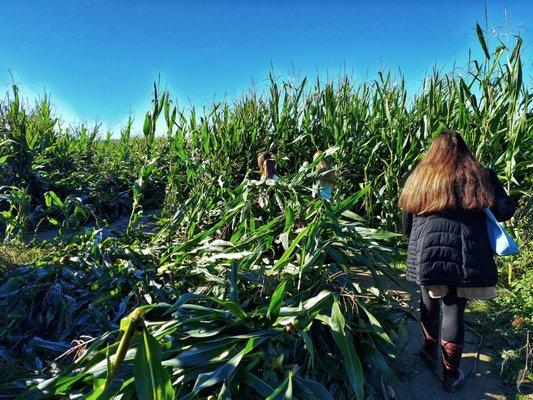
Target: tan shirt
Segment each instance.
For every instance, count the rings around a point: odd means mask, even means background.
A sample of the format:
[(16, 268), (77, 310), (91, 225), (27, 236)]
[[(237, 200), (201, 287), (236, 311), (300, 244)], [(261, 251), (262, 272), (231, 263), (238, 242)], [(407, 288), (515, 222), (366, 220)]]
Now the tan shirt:
[[(457, 287), (457, 296), (468, 299), (472, 299), (485, 300), (494, 298), (496, 296), (495, 287)], [(440, 298), (445, 296), (449, 291), (448, 286), (444, 285), (428, 285), (425, 286), (428, 290), (430, 297), (435, 298)]]

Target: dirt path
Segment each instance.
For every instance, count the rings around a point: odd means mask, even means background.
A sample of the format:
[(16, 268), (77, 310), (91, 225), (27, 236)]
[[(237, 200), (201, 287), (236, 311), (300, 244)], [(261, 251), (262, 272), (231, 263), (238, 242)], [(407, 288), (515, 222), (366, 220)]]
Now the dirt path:
[[(508, 397), (504, 382), (494, 371), (493, 356), (483, 344), (480, 338), (473, 329), (466, 328), (465, 341), (465, 348), (461, 364), (461, 368), (467, 377), (465, 382), (456, 393), (449, 393), (442, 391), (439, 379), (432, 374), (418, 355), (423, 343), (419, 323), (416, 318), (419, 314), (419, 286), (407, 282), (402, 276), (401, 280), (407, 291), (392, 284), (388, 285), (388, 292), (400, 301), (401, 306), (408, 314), (405, 324), (408, 335), (408, 340), (404, 348), (399, 351), (400, 356), (396, 365), (400, 372), (406, 371), (399, 385), (393, 388), (390, 398), (396, 400), (438, 400), (442, 399), (481, 400), (488, 399), (511, 400), (515, 397)], [(363, 281), (370, 278), (367, 271), (356, 271)]]
[[(397, 399), (407, 400), (454, 399), (493, 399), (504, 400), (511, 399), (507, 397), (504, 382), (493, 371), (493, 355), (484, 347), (480, 337), (473, 330), (467, 329), (465, 335), (465, 348), (461, 364), (461, 368), (467, 377), (462, 387), (455, 393), (447, 393), (443, 391), (437, 378), (429, 371), (424, 362), (417, 354), (422, 345), (423, 341), (421, 336), (419, 322), (413, 318), (408, 318), (406, 325), (409, 339), (402, 354), (401, 363), (406, 366), (411, 373), (401, 385), (396, 388)], [(410, 289), (408, 295), (411, 308), (415, 315), (419, 314), (418, 301), (419, 292), (414, 285), (409, 285)]]

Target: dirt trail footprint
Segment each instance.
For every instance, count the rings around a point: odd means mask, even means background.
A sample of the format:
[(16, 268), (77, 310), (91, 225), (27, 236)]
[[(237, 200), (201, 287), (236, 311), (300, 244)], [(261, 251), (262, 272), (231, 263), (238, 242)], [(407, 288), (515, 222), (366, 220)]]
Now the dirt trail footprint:
[(476, 357), (479, 345), (479, 337), (467, 330), (465, 337), (465, 348), (461, 364), (461, 368), (467, 377), (463, 385), (454, 393), (447, 393), (442, 390), (440, 381), (429, 371), (424, 362), (417, 354), (422, 345), (422, 338), (418, 321), (408, 318), (406, 326), (409, 338), (402, 355), (402, 363), (414, 372), (395, 389), (397, 400), (422, 400), (445, 399), (479, 400), (490, 399), (507, 400), (506, 389), (502, 380), (491, 371), (490, 365), (493, 361), (490, 354), (481, 346), (476, 368)]
[[(399, 351), (398, 363), (400, 370), (405, 372), (400, 384), (394, 387), (391, 400), (450, 400), (454, 399), (469, 400), (511, 400), (515, 397), (509, 397), (503, 380), (493, 372), (493, 356), (482, 344), (480, 347), (480, 337), (468, 328), (465, 333), (465, 347), (461, 364), (461, 368), (467, 377), (463, 385), (454, 393), (448, 393), (442, 390), (440, 380), (429, 371), (424, 361), (419, 357), (418, 353), (422, 346), (423, 341), (418, 320), (414, 317), (408, 317), (405, 323), (408, 336), (408, 340), (404, 348)], [(407, 291), (391, 283), (386, 283), (387, 289), (393, 291), (395, 297), (401, 298), (405, 310), (410, 314), (419, 315), (419, 287), (401, 278), (400, 279)], [(355, 270), (358, 277), (357, 282), (364, 287), (365, 283), (374, 282), (368, 270)]]

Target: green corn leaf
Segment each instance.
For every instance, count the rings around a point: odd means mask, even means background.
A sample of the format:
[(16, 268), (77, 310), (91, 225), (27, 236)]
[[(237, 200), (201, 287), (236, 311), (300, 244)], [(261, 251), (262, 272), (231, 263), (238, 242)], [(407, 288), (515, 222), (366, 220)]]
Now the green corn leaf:
[(243, 376), (243, 380), (248, 386), (256, 391), (260, 395), (264, 398), (266, 398), (274, 392), (275, 388), (269, 383), (261, 379), (255, 375), (247, 371), (244, 371)]
[(477, 36), (484, 53), (486, 58), (488, 59), (490, 58), (490, 54), (487, 45), (484, 35), (484, 34), (479, 24), (476, 24), (476, 30)]
[(265, 400), (283, 400), (283, 399), (287, 400), (293, 398), (292, 372), (290, 372), (286, 377), (278, 386)]
[(290, 258), (301, 240), (305, 238), (311, 229), (312, 229), (313, 225), (309, 225), (300, 232), (292, 242), (288, 249), (286, 250), (280, 258), (274, 265), (271, 270), (267, 272), (267, 275), (272, 275), (276, 271), (287, 264), (289, 262)]
[(314, 369), (315, 351), (313, 342), (310, 336), (306, 331), (303, 330), (298, 333), (303, 340), (305, 344), (306, 349), (309, 354), (309, 365), (310, 369)]
[(283, 296), (285, 292), (285, 288), (287, 283), (284, 279), (278, 286), (275, 290), (272, 296), (267, 312), (267, 317), (273, 320), (276, 319), (279, 314), (283, 300)]
[(259, 338), (250, 338), (243, 349), (225, 364), (216, 369), (215, 371), (201, 374), (197, 378), (191, 394), (196, 394), (201, 390), (212, 386), (216, 384), (230, 379), (233, 374), (239, 365), (244, 356), (254, 349), (254, 348), (265, 339)]
[(238, 304), (231, 301), (220, 301), (219, 304), (220, 304), (226, 308), (237, 317), (242, 320), (247, 318), (247, 314)]
[(361, 362), (356, 352), (350, 335), (345, 331), (345, 319), (340, 309), (338, 302), (334, 302), (332, 308), (330, 325), (332, 330), (332, 334), (342, 356), (344, 368), (349, 381), (349, 384), (357, 400), (364, 400), (364, 377)]
[(54, 191), (49, 191), (44, 194), (45, 199), (45, 203), (47, 207), (51, 207), (53, 205), (57, 206), (61, 208), (64, 208), (65, 206), (63, 202), (57, 195)]
[(231, 264), (230, 269), (230, 290), (229, 297), (232, 302), (238, 304), (239, 300), (238, 295), (238, 266), (237, 262), (233, 261)]
[(363, 309), (367, 316), (370, 322), (372, 328), (376, 334), (380, 337), (386, 342), (392, 346), (396, 346), (394, 344), (385, 331), (375, 316), (368, 311), (368, 309), (361, 304), (359, 302), (359, 306)]
[(294, 377), (295, 389), (295, 393), (298, 398), (302, 398), (308, 400), (334, 400), (332, 395), (324, 385), (314, 380), (304, 378), (297, 376)]
[(220, 356), (233, 350), (238, 343), (240, 339), (216, 336), (216, 332), (214, 332), (215, 336), (220, 338), (205, 341), (202, 343), (192, 345), (190, 348), (182, 352), (172, 359), (165, 361), (165, 366), (182, 369), (198, 367), (212, 362), (216, 359), (220, 359)]
[(143, 126), (143, 133), (145, 136), (149, 136), (151, 134), (152, 126), (152, 121), (151, 116), (149, 112), (147, 112), (145, 116), (145, 118)]
[(161, 347), (158, 341), (145, 329), (143, 329), (141, 340), (135, 356), (133, 367), (133, 373), (137, 395), (140, 399), (153, 400), (174, 400), (174, 391), (168, 374), (161, 364)]

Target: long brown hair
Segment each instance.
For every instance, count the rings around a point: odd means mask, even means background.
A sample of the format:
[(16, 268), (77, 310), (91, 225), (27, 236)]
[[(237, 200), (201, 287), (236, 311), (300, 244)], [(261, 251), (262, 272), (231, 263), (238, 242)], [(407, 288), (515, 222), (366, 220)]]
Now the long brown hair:
[(262, 152), (258, 157), (258, 165), (260, 173), (263, 176), (270, 179), (274, 177), (277, 174), (276, 167), (277, 162), (274, 156), (269, 152)]
[(417, 166), (408, 178), (401, 193), (399, 203), (401, 210), (414, 214), (424, 214), (441, 211), (452, 208), (473, 211), (478, 211), (493, 205), (494, 201), (494, 195), (488, 171), (482, 167), (468, 148), (460, 134), (456, 132), (447, 131), (438, 135), (433, 141), (425, 157)]

